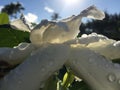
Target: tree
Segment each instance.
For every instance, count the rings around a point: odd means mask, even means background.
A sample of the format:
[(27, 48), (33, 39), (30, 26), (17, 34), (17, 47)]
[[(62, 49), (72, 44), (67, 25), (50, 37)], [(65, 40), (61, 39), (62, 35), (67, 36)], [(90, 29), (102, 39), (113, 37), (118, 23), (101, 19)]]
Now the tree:
[(52, 20), (58, 20), (56, 19), (60, 18), (59, 14), (57, 13), (53, 13), (52, 17), (51, 15)]
[(31, 22), (31, 27), (35, 27), (37, 24), (33, 22)]
[(83, 22), (80, 27), (81, 28), (80, 32), (81, 31), (79, 35), (80, 36), (85, 33), (85, 34), (89, 34), (93, 32), (95, 32), (99, 34), (102, 34), (108, 37), (109, 38), (115, 39), (116, 40), (120, 40), (120, 14), (115, 14), (117, 13), (113, 14), (109, 14), (109, 13), (105, 11), (105, 19), (101, 20), (103, 21), (96, 20), (88, 21), (88, 22), (84, 24)]
[(12, 3), (11, 1), (11, 3), (4, 6), (4, 8), (2, 8), (1, 12), (5, 12), (6, 13), (10, 16), (16, 18), (17, 18), (17, 13), (21, 13), (21, 11), (25, 9), (20, 2)]

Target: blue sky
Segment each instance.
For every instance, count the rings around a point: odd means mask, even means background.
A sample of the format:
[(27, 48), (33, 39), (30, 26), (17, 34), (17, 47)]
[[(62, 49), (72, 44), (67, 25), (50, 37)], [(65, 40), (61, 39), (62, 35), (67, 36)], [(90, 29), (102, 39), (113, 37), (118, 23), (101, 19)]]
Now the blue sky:
[(40, 22), (40, 20), (44, 19), (48, 19), (50, 20), (52, 13), (56, 12), (59, 13), (62, 18), (65, 18), (74, 14), (75, 15), (79, 14), (81, 11), (91, 5), (95, 5), (102, 10), (107, 10), (109, 14), (110, 13), (120, 13), (120, 0), (0, 0), (0, 8), (1, 8), (5, 5), (11, 2), (15, 2), (18, 1), (22, 3), (25, 8), (25, 11), (22, 12), (25, 14), (26, 18), (30, 20), (31, 21)]

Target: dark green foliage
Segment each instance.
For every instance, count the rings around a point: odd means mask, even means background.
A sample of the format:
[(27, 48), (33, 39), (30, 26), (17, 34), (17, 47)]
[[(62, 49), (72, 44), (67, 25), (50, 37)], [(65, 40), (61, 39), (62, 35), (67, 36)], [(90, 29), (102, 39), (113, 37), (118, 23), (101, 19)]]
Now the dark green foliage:
[(63, 79), (64, 75), (67, 71), (67, 70), (65, 66), (63, 66), (59, 71), (58, 77), (61, 81)]
[(120, 58), (118, 59), (111, 60), (115, 63), (119, 63), (120, 65)]
[(10, 47), (17, 46), (19, 43), (24, 42), (30, 42), (29, 39), (29, 33), (28, 32), (24, 32), (22, 31), (16, 30), (9, 28), (0, 28), (0, 47)]
[(91, 90), (89, 86), (85, 83), (83, 81), (79, 82), (78, 81), (74, 81), (70, 88), (68, 89), (71, 90)]
[(57, 19), (61, 18), (58, 13), (53, 13), (53, 15), (51, 17), (52, 20), (59, 20)]
[(31, 22), (31, 26), (34, 27), (38, 24)]
[(79, 35), (80, 36), (85, 33), (88, 34), (93, 33), (91, 32), (95, 32), (99, 34), (102, 34), (108, 37), (109, 38), (117, 40), (120, 40), (120, 14), (108, 14), (106, 11), (105, 13), (105, 17), (106, 15), (105, 19), (101, 20), (103, 21), (97, 20), (88, 21), (88, 22), (84, 24), (83, 22), (82, 25), (80, 27), (80, 31), (81, 31)]

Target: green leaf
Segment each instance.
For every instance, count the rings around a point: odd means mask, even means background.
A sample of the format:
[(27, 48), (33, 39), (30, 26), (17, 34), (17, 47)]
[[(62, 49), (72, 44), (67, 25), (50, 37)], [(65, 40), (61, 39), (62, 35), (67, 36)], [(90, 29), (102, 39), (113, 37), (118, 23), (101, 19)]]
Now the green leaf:
[(67, 88), (71, 85), (74, 80), (74, 76), (71, 71), (67, 71), (69, 72), (66, 72), (63, 78), (63, 82), (62, 83), (63, 87)]
[(10, 47), (17, 46), (19, 43), (24, 42), (30, 42), (29, 39), (29, 33), (27, 32), (25, 32), (13, 29), (9, 28), (0, 28), (0, 47)]
[(0, 25), (7, 24), (9, 23), (9, 18), (8, 14), (4, 13), (0, 13)]

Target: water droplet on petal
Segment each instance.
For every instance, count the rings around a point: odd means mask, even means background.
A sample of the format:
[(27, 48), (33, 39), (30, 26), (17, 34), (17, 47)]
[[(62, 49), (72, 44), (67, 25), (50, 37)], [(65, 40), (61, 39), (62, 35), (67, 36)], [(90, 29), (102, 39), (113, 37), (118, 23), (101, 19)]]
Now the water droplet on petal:
[(109, 82), (113, 82), (116, 81), (116, 75), (112, 73), (110, 73), (109, 75), (108, 73), (108, 78)]
[(81, 37), (86, 38), (89, 36), (87, 34), (83, 34)]
[(77, 60), (73, 60), (73, 64), (78, 64), (78, 61)]
[(26, 43), (21, 43), (18, 45), (18, 49), (20, 50), (24, 50), (30, 45)]
[(119, 68), (120, 68), (120, 64), (115, 63), (114, 66), (114, 67)]
[(89, 58), (89, 60), (88, 60), (91, 64), (95, 65), (99, 65), (100, 67), (102, 66), (96, 63), (94, 58)]
[(120, 78), (118, 81), (118, 84), (120, 84)]
[(2, 79), (5, 81), (7, 81), (7, 77), (6, 76)]
[(9, 55), (9, 58), (12, 58), (14, 53), (14, 51), (12, 50)]
[(109, 66), (109, 64), (104, 65), (106, 66), (107, 69)]
[(90, 58), (89, 61), (90, 63), (94, 62), (94, 59)]
[(44, 72), (45, 70), (45, 68), (42, 68), (41, 71)]
[(120, 41), (118, 41), (114, 43), (113, 46), (117, 47), (120, 46)]
[(79, 42), (78, 38), (77, 40), (76, 38), (76, 44), (80, 43)]
[(49, 66), (53, 66), (51, 65), (55, 64), (51, 61), (49, 64)]
[(40, 84), (40, 88), (43, 88), (45, 85), (45, 83), (43, 82)]
[(14, 54), (14, 51), (9, 52), (12, 54)]
[(23, 83), (21, 82), (23, 81), (18, 81), (19, 84)]

